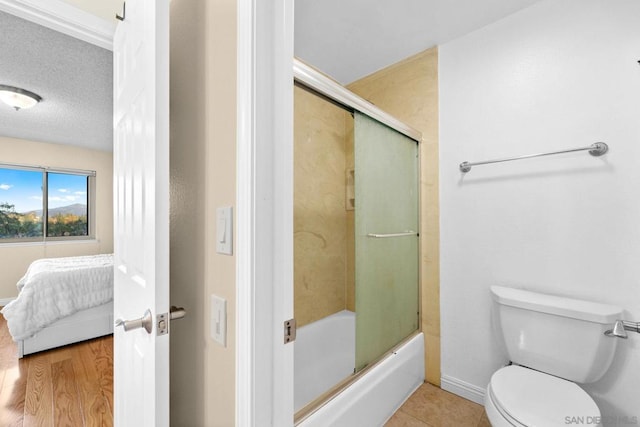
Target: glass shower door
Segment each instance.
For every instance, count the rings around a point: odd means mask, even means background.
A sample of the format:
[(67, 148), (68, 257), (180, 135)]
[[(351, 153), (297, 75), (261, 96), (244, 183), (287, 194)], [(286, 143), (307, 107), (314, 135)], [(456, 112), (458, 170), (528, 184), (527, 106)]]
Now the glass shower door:
[(419, 285), (418, 267), (419, 187), (418, 150), (417, 142), (361, 113), (355, 112), (355, 220), (356, 344), (356, 371), (360, 371), (418, 329)]

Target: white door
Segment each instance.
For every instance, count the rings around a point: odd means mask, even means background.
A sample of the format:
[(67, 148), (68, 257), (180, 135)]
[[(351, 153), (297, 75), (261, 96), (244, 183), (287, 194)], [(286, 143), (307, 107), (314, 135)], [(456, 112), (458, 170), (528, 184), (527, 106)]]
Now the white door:
[(169, 426), (169, 335), (158, 333), (159, 315), (169, 310), (169, 57), (169, 0), (127, 0), (124, 21), (119, 22), (114, 38), (114, 236), (115, 268), (114, 309), (115, 318), (130, 321), (141, 318), (147, 309), (151, 312), (150, 332), (133, 322), (116, 326), (114, 336), (114, 418), (116, 426)]

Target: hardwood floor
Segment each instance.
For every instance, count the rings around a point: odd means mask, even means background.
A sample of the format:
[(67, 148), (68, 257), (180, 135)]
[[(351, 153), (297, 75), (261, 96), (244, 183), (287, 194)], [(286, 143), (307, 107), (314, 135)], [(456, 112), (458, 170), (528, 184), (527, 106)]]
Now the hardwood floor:
[(9, 333), (4, 319), (0, 314), (0, 426), (6, 427), (31, 426), (65, 426), (74, 427), (113, 426), (113, 336), (108, 336), (27, 356), (22, 359), (17, 359), (17, 348)]

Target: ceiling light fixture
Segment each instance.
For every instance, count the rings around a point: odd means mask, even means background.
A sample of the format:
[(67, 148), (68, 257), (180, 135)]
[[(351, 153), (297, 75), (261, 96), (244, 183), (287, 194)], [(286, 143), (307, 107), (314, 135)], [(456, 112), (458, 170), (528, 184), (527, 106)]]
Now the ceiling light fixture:
[(32, 92), (20, 88), (4, 85), (0, 85), (0, 100), (6, 104), (12, 107), (17, 111), (21, 109), (26, 109), (32, 107), (42, 100), (42, 97)]

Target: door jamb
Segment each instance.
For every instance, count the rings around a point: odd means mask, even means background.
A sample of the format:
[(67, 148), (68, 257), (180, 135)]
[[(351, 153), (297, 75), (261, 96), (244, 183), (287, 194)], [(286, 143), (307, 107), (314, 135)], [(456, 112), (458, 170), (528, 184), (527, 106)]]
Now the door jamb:
[(293, 0), (262, 1), (258, 0), (238, 0), (237, 89), (237, 214), (236, 289), (237, 295), (236, 330), (236, 426), (293, 426), (293, 344), (285, 345), (283, 339), (283, 322), (293, 316), (293, 25)]

